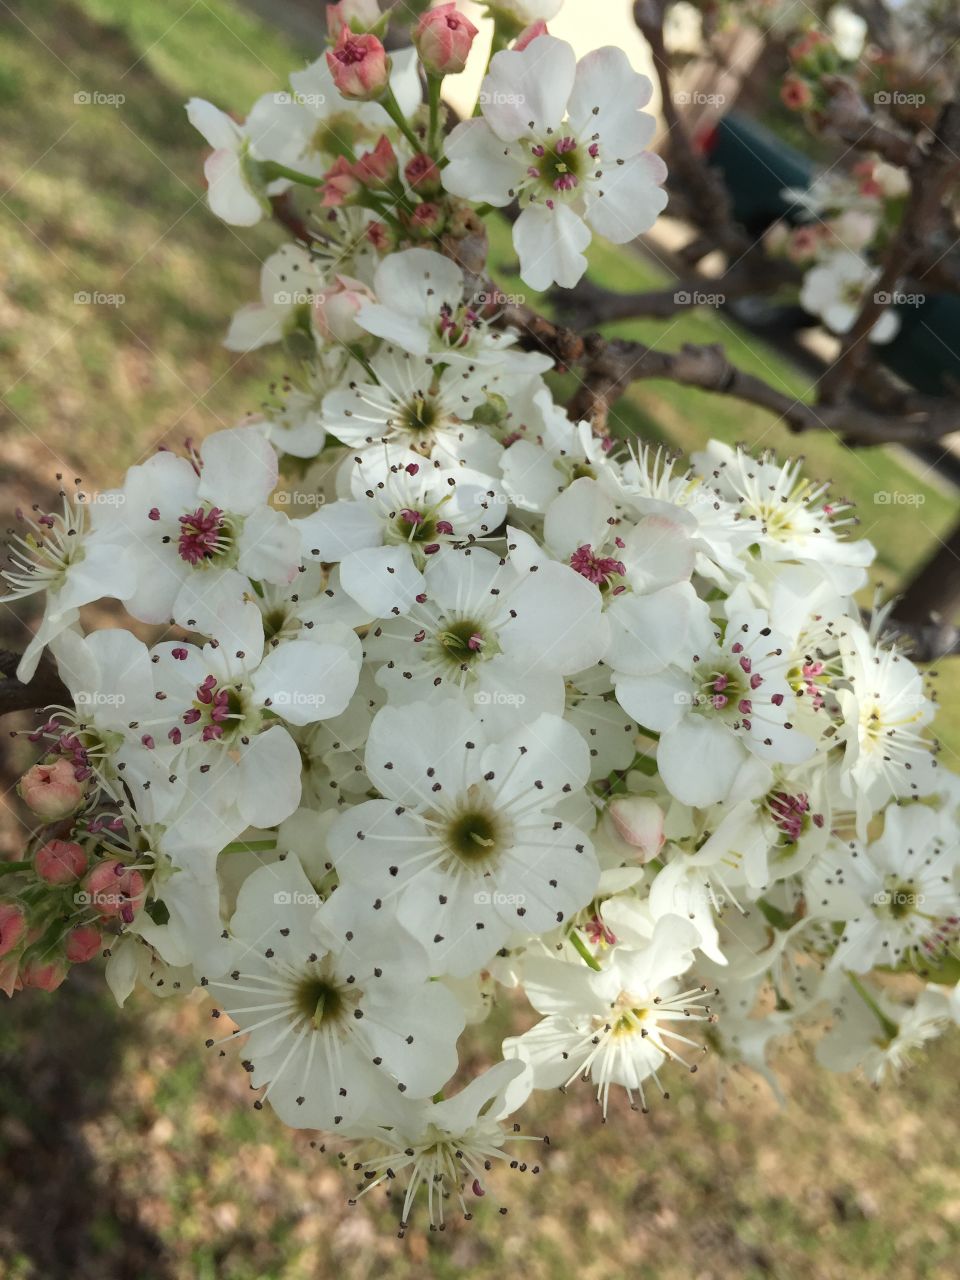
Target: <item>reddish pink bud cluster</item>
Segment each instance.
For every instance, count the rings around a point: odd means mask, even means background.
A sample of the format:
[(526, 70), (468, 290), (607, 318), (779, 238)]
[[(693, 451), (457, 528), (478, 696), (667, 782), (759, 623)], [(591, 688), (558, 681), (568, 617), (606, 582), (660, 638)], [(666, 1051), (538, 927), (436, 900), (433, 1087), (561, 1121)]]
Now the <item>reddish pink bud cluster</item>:
[(382, 42), (375, 36), (369, 34), (357, 35), (344, 25), (340, 31), (336, 46), (325, 55), (337, 90), (344, 97), (351, 100), (373, 101), (383, 97), (388, 88), (390, 65)]
[(430, 10), (422, 16), (413, 33), (413, 40), (427, 73), (437, 76), (456, 74), (464, 70), (471, 47), (478, 30), (470, 21), (457, 11), (456, 4), (451, 2)]
[(399, 163), (393, 148), (386, 136), (381, 136), (374, 150), (366, 153), (353, 163), (340, 156), (324, 176), (322, 204), (330, 209), (340, 207), (354, 200), (366, 188), (374, 190), (388, 188), (396, 183), (399, 170)]

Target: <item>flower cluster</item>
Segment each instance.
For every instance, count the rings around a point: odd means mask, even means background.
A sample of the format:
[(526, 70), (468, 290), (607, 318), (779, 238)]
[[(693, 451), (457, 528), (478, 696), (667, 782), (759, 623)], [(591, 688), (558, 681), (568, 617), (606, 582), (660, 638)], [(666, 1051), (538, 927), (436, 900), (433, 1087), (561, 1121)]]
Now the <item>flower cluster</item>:
[[(492, 58), (479, 113), (440, 141), (434, 91), (422, 111), (414, 53), (384, 59), (370, 2), (345, 0), (334, 8), (335, 48), (239, 125), (194, 102), (190, 113), (217, 149), (207, 167), (212, 208), (230, 221), (249, 221), (307, 172), (321, 199), (315, 236), (282, 248), (264, 265), (261, 300), (234, 317), (227, 341), (235, 350), (281, 341), (296, 370), (259, 417), (132, 467), (114, 491), (63, 495), (61, 511), (26, 516), (6, 577), (13, 597), (40, 594), (44, 616), (19, 673), (27, 680), (48, 648), (69, 696), (29, 734), (39, 757), (18, 788), (36, 823), (21, 861), (0, 865), (0, 986), (56, 988), (74, 965), (106, 953), (106, 980), (121, 1005), (137, 987), (172, 996), (203, 987), (213, 1000), (211, 1047), (235, 1043), (256, 1098), (288, 1123), (356, 1144), (360, 1194), (400, 1178), (404, 1224), (421, 1186), (438, 1227), (450, 1202), (467, 1212), (497, 1158), (526, 1169), (512, 1116), (532, 1091), (588, 1083), (604, 1116), (621, 1102), (643, 1109), (710, 1048), (769, 1075), (769, 1044), (805, 1026), (819, 1033), (822, 1061), (880, 1078), (959, 1013), (949, 988), (960, 909), (959, 780), (937, 764), (922, 674), (856, 606), (873, 555), (843, 503), (788, 464), (712, 442), (685, 467), (661, 450), (615, 440), (568, 418), (545, 378), (553, 365), (489, 306), (489, 285), (457, 264), (442, 228), (478, 220), (470, 201), (522, 204), (514, 235), (526, 280), (576, 282), (590, 226), (616, 241), (632, 238), (661, 209), (662, 166), (648, 154), (647, 85), (612, 48), (583, 59), (538, 28)], [(456, 1091), (460, 1038), (500, 1001), (526, 1000), (525, 1030), (504, 1040), (501, 1060)], [(429, 85), (461, 63), (474, 31), (449, 3), (427, 13), (414, 33)], [(92, 625), (80, 609), (104, 597), (119, 601), (138, 628)], [(928, 983), (914, 1005), (888, 994), (881, 975), (904, 969)], [(517, 27), (544, 5), (497, 2)]]
[[(774, 223), (765, 235), (765, 247), (772, 257), (783, 258), (804, 270), (799, 299), (804, 310), (819, 318), (829, 331), (838, 336), (850, 331), (867, 297), (873, 293), (882, 272), (873, 262), (901, 219), (910, 179), (904, 170), (877, 158), (869, 157), (854, 164), (850, 172), (828, 172), (816, 179), (807, 190), (786, 189), (784, 195), (798, 221), (792, 228), (785, 219)], [(900, 316), (892, 305), (900, 296), (894, 293), (876, 298), (885, 307), (869, 333), (869, 341), (882, 344), (892, 341), (900, 330)]]

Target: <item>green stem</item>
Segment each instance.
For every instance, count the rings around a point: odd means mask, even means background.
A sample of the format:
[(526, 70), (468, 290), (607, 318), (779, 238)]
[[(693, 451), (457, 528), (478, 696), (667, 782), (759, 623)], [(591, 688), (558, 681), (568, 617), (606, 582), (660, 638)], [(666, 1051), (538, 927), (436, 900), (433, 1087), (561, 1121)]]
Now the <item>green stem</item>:
[(357, 344), (348, 344), (348, 349), (353, 357), (364, 369), (370, 378), (373, 385), (379, 385), (379, 379), (376, 374), (366, 355)]
[(275, 850), (278, 847), (276, 841), (266, 840), (258, 841), (236, 841), (228, 844), (220, 851), (224, 853), (247, 852), (267, 852)]
[(13, 861), (9, 862), (0, 862), (0, 875), (10, 873), (27, 870), (31, 869), (32, 864), (28, 861)]
[(601, 971), (602, 967), (592, 955), (580, 936), (578, 932), (574, 929), (567, 935), (569, 940), (588, 966), (595, 971)]
[(364, 198), (357, 200), (359, 204), (377, 214), (381, 219), (389, 224), (399, 233), (404, 233), (405, 229), (393, 210), (374, 197), (368, 190)]
[(899, 1031), (898, 1025), (889, 1018), (883, 1011), (876, 1000), (861, 981), (858, 976), (846, 970), (849, 979), (857, 993), (878, 1019), (889, 1041), (895, 1039)]
[(379, 101), (416, 152), (420, 152), (422, 148), (422, 143), (413, 132), (404, 116), (391, 87), (388, 85), (385, 96)]
[(286, 179), (302, 185), (310, 186), (315, 189), (322, 185), (324, 179), (308, 175), (277, 162), (265, 161), (261, 163), (261, 173), (264, 181), (268, 183), (277, 179)]
[(427, 79), (429, 112), (429, 121), (428, 144), (429, 153), (436, 159), (439, 155), (440, 133), (440, 109), (442, 77), (428, 73)]

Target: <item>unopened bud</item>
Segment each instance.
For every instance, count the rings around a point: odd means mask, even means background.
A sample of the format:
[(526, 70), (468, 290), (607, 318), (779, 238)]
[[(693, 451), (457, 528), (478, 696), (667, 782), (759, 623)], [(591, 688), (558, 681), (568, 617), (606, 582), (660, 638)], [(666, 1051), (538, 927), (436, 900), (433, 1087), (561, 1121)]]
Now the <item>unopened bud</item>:
[(125, 923), (132, 923), (136, 910), (142, 905), (145, 894), (145, 881), (138, 871), (129, 869), (122, 863), (116, 860), (107, 860), (100, 863), (89, 873), (84, 882), (84, 889), (90, 904), (102, 918), (118, 917)]
[(440, 76), (462, 72), (478, 29), (465, 17), (457, 11), (456, 4), (451, 2), (427, 11), (420, 19), (413, 33), (413, 40), (425, 68), (429, 74)]
[(18, 903), (10, 902), (0, 902), (0, 957), (5, 956), (16, 948), (25, 938), (27, 927), (26, 917), (22, 908)]
[(421, 195), (427, 196), (437, 194), (442, 188), (439, 170), (434, 160), (424, 152), (416, 155), (409, 161), (404, 170), (405, 178), (411, 189)]
[(334, 341), (347, 344), (361, 340), (367, 335), (356, 322), (356, 316), (365, 302), (371, 302), (375, 300), (370, 290), (361, 282), (350, 277), (338, 275), (332, 288), (328, 287), (322, 294), (316, 296), (312, 305), (312, 311), (314, 327), (318, 335), (327, 342)]
[(26, 805), (38, 816), (50, 821), (66, 817), (75, 812), (84, 800), (86, 787), (76, 779), (74, 766), (65, 758), (59, 758), (50, 763), (41, 763), (34, 766), (23, 775), (17, 786), (18, 793)]
[(616, 833), (625, 843), (638, 850), (638, 860), (645, 863), (658, 856), (664, 842), (664, 813), (658, 804), (650, 798), (636, 796), (625, 796), (613, 800), (608, 806), (606, 811)]
[(341, 30), (335, 49), (327, 52), (326, 57), (336, 88), (343, 97), (353, 100), (374, 101), (382, 97), (387, 89), (389, 81), (389, 64), (383, 44), (375, 35), (355, 35), (346, 27)]
[(384, 16), (380, 12), (378, 0), (339, 0), (339, 3), (328, 4), (326, 8), (327, 31), (330, 38), (335, 41), (339, 39), (341, 32), (345, 28), (356, 34), (362, 34), (373, 30), (383, 23)]
[(94, 957), (100, 950), (102, 946), (102, 936), (99, 930), (93, 925), (85, 925), (73, 928), (67, 936), (65, 946), (65, 954), (68, 961), (76, 964), (85, 963)]
[(63, 983), (67, 976), (69, 967), (64, 957), (58, 955), (55, 959), (41, 960), (29, 960), (19, 973), (24, 987), (53, 992)]
[(88, 868), (88, 857), (82, 847), (74, 842), (55, 839), (49, 841), (37, 850), (34, 860), (34, 868), (39, 878), (51, 885), (67, 885), (79, 880)]

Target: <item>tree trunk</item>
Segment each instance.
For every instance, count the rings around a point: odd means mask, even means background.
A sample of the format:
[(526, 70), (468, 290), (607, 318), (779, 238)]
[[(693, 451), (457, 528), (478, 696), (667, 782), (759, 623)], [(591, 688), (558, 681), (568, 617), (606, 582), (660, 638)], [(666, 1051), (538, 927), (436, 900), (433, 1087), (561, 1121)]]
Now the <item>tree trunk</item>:
[(918, 623), (927, 622), (931, 614), (938, 614), (945, 622), (954, 623), (960, 615), (960, 524), (958, 524), (941, 543), (937, 550), (908, 585), (894, 612), (898, 620)]

